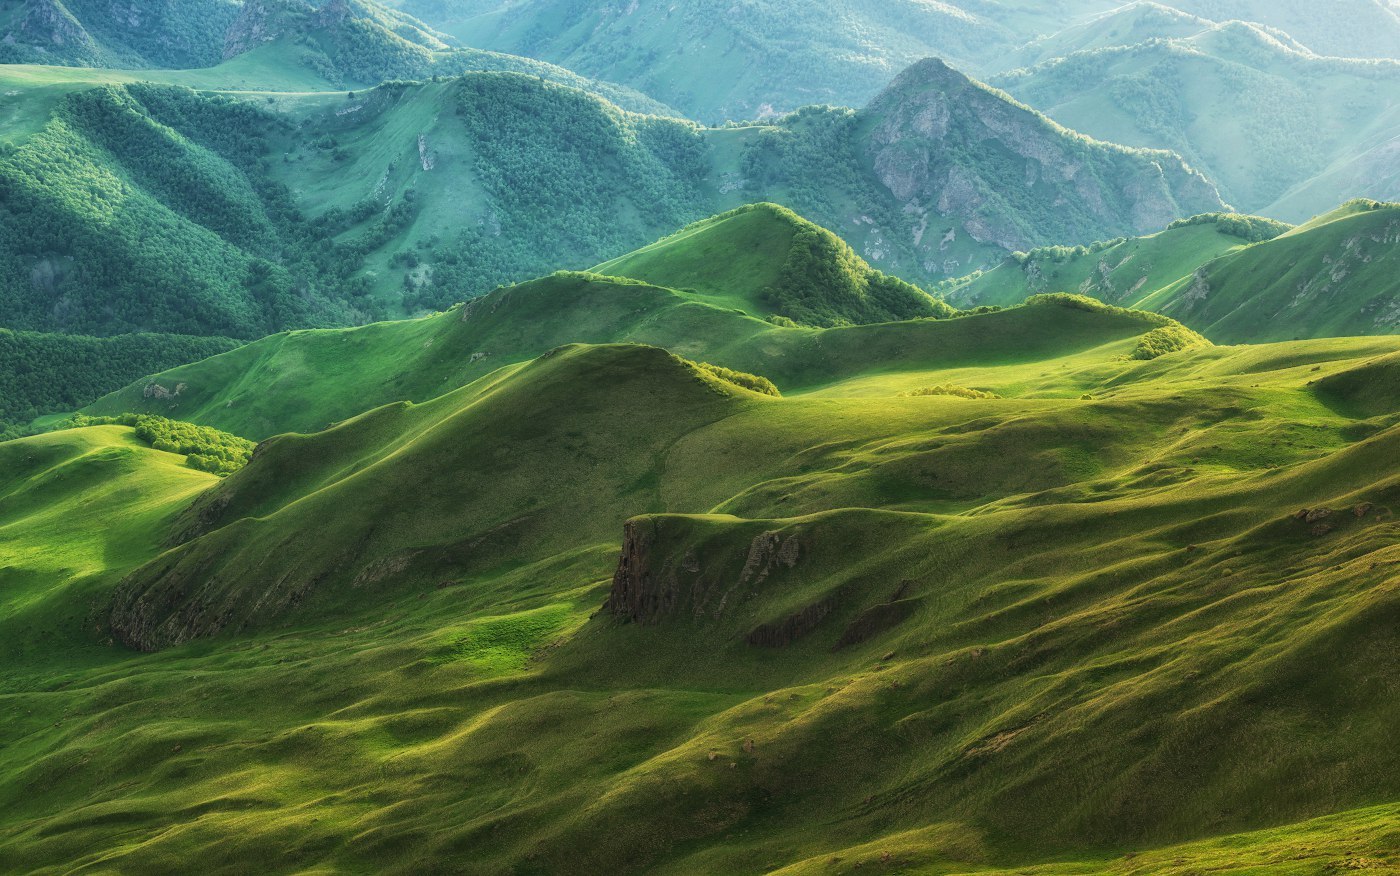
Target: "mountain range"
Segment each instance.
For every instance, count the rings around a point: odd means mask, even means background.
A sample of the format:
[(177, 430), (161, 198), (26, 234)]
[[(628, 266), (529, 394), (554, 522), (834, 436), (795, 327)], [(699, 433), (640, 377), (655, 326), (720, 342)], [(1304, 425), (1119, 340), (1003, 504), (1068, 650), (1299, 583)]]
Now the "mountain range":
[(1396, 1), (838, 0), (606, 0), (0, 0), (0, 767), (0, 872), (186, 874), (980, 874), (998, 876), (1400, 873), (1400, 590), (1400, 203), (1395, 202)]
[(6, 227), (0, 234), (1, 296), (13, 328), (102, 334), (146, 330), (249, 338), (285, 327), (345, 323), (441, 307), (562, 265), (580, 269), (634, 248), (689, 220), (759, 199), (787, 203), (841, 234), (876, 266), (924, 283), (993, 265), (1012, 249), (1149, 232), (1178, 217), (1222, 208), (1214, 187), (1171, 153), (1124, 149), (1077, 136), (938, 62), (925, 62), (907, 71), (864, 111), (814, 109), (771, 124), (708, 129), (678, 120), (629, 114), (592, 94), (519, 74), (485, 73), (417, 84), (389, 84), (367, 92), (309, 95), (255, 102), (145, 84), (91, 88), (59, 98), (38, 130), (18, 137), (0, 163)]
[[(1157, 7), (1134, 7), (1093, 25), (1101, 33), (1124, 34), (1118, 39), (1078, 34), (1071, 43), (1040, 46), (1039, 50), (1061, 51), (1080, 43), (1100, 47), (1078, 49), (1026, 69), (991, 78), (992, 82), (1068, 126), (1114, 142), (1171, 149), (1219, 184), (1223, 198), (1238, 208), (1299, 222), (1353, 197), (1400, 198), (1400, 163), (1394, 160), (1400, 132), (1400, 61), (1340, 59), (1316, 55), (1269, 30), (1240, 22), (1221, 24), (1169, 16)], [(1134, 31), (1145, 19), (1168, 25)]]

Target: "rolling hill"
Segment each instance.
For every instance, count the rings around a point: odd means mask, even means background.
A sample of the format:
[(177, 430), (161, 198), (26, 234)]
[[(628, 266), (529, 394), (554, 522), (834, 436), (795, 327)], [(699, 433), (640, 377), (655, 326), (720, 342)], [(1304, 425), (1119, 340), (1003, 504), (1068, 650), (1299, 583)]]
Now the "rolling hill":
[(1155, 235), (1082, 247), (1051, 247), (1015, 256), (993, 270), (944, 287), (951, 302), (967, 307), (1014, 304), (1033, 293), (1068, 291), (1123, 306), (1143, 308), (1167, 314), (1220, 343), (1246, 343), (1314, 337), (1397, 333), (1400, 289), (1395, 280), (1396, 244), (1400, 237), (1400, 208), (1392, 204), (1358, 200), (1291, 230), (1281, 224), (1250, 217), (1204, 216), (1178, 223)]
[[(856, 377), (875, 348), (883, 362), (938, 364), (960, 359), (974, 362), (1042, 356), (1049, 344), (1072, 350), (1104, 344), (1104, 335), (1080, 332), (1088, 318), (1076, 316), (1053, 338), (1040, 336), (1028, 326), (1068, 310), (1091, 309), (1131, 337), (1174, 326), (1170, 320), (1064, 296), (1050, 296), (992, 320), (950, 327), (964, 316), (913, 286), (872, 271), (834, 236), (779, 207), (762, 203), (714, 217), (595, 270), (620, 274), (565, 272), (501, 289), (432, 317), (342, 330), (298, 331), (271, 336), (221, 355), (141, 379), (83, 409), (90, 416), (148, 413), (211, 426), (256, 440), (285, 432), (314, 432), (391, 401), (423, 402), (569, 343), (638, 343), (664, 347), (689, 358), (771, 378), (783, 392)], [(845, 326), (850, 330), (813, 333), (821, 326)], [(898, 328), (873, 326), (903, 319)], [(341, 379), (352, 362), (354, 379)]]
[[(732, 318), (707, 343), (785, 387), (783, 397), (754, 393), (685, 358), (646, 345), (567, 343), (420, 400), (378, 407), (323, 432), (269, 439), (243, 470), (217, 483), (107, 425), (0, 444), (0, 536), (28, 583), (7, 585), (0, 634), (9, 669), (0, 692), (0, 842), (17, 868), (422, 870), (451, 859), (454, 869), (641, 873), (828, 872), (832, 867), (993, 873), (1185, 871), (1214, 865), (1392, 866), (1397, 766), (1388, 738), (1394, 723), (1396, 521), (1399, 398), (1383, 389), (1400, 356), (1397, 338), (1330, 340), (1230, 348), (1199, 346), (1141, 361), (1131, 356), (1163, 319), (1057, 298), (980, 316), (823, 329), (779, 327), (697, 300), (676, 307)], [(494, 320), (497, 339), (531, 337), (565, 294), (534, 308), (525, 285), (477, 302), (466, 322)], [(73, 496), (100, 489), (121, 526), (65, 515)], [(370, 369), (371, 351), (344, 352), (344, 374)], [(421, 330), (442, 318), (338, 334)]]
[(151, 334), (99, 338), (62, 334), (44, 334), (0, 329), (0, 436), (13, 437), (12, 433), (40, 416), (71, 411), (124, 386), (140, 377), (232, 350), (238, 344), (231, 339)]
[(950, 317), (954, 310), (905, 282), (874, 270), (840, 238), (779, 205), (761, 203), (740, 208), (693, 225), (646, 248), (595, 267), (592, 273), (640, 280), (653, 285), (693, 292), (695, 299), (722, 306), (734, 306), (749, 314), (783, 323), (825, 327), (844, 324), (864, 324), (925, 317)]
[[(1225, 200), (1246, 211), (1299, 222), (1349, 198), (1393, 199), (1400, 196), (1400, 172), (1381, 158), (1400, 135), (1400, 60), (1344, 60), (1312, 54), (1282, 35), (1240, 22), (1204, 25), (1176, 21), (1166, 32), (1172, 36), (1127, 44), (1099, 35), (1105, 47), (1090, 47), (990, 80), (1065, 125), (1113, 142), (1175, 150), (1219, 185)], [(1120, 17), (1148, 15), (1131, 10), (1101, 24), (1101, 30), (1135, 36), (1129, 22), (1113, 24)], [(1045, 47), (1050, 51), (1073, 48), (1072, 43)]]

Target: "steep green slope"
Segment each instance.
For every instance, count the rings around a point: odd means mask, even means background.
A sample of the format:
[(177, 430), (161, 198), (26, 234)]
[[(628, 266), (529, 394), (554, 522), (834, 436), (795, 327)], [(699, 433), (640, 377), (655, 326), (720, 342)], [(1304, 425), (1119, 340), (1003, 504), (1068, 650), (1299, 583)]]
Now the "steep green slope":
[[(1212, 26), (1195, 35), (1078, 52), (1025, 70), (994, 77), (992, 82), (1072, 128), (1113, 142), (1174, 150), (1219, 184), (1225, 200), (1245, 210), (1299, 222), (1327, 206), (1355, 197), (1400, 198), (1400, 171), (1368, 158), (1400, 135), (1400, 119), (1391, 111), (1400, 100), (1400, 61), (1367, 61), (1322, 57), (1306, 52), (1255, 26), (1233, 22)], [(1369, 176), (1345, 170), (1358, 162), (1377, 171)], [(1300, 186), (1309, 188), (1307, 203), (1291, 192)]]
[(265, 184), (260, 171), (269, 136), (282, 121), (243, 103), (203, 100), (189, 91), (135, 85), (88, 90), (61, 98), (53, 119), (38, 133), (0, 158), (0, 299), (9, 327), (99, 334), (151, 331), (254, 337), (284, 325), (348, 321), (358, 314), (337, 292), (304, 287), (296, 290), (287, 262), (312, 258), (291, 240), (286, 193)]
[(172, 518), (200, 492), (215, 484), (217, 477), (184, 465), (184, 457), (152, 449), (127, 427), (106, 426), (66, 431), (0, 443), (0, 554), (4, 566), (0, 581), (0, 625), (6, 630), (3, 649), (7, 663), (61, 661), (68, 649), (90, 641), (90, 599), (105, 600), (107, 592), (123, 572), (153, 556)]
[(15, 0), (0, 11), (0, 63), (32, 63), (98, 67), (211, 67), (223, 58), (225, 32), (240, 14), (242, 0), (158, 0), (136, 4), (118, 4), (97, 0)]
[[(1394, 338), (1194, 350), (1136, 363), (1105, 349), (1051, 351), (976, 365), (964, 351), (933, 367), (891, 358), (917, 329), (964, 329), (1026, 310), (959, 320), (827, 330), (821, 337), (861, 334), (861, 371), (884, 383), (882, 393), (768, 398), (723, 384), (658, 349), (574, 346), (421, 405), (390, 405), (315, 436), (283, 436), (161, 532), (183, 542), (114, 586), (113, 632), (148, 646), (219, 631), (213, 639), (145, 655), (106, 651), (77, 629), (39, 660), (12, 661), (1, 700), (0, 839), (17, 868), (418, 871), (443, 865), (484, 874), (525, 862), (526, 871), (716, 873), (898, 868), (915, 872), (1126, 872), (1295, 861), (1299, 870), (1394, 865), (1394, 684), (1398, 398), (1375, 399), (1374, 413), (1338, 413), (1332, 385), (1400, 350)], [(944, 383), (953, 370), (1007, 398), (896, 397), (901, 379)], [(1010, 388), (1035, 383), (1056, 391), (1013, 398)]]
[(1398, 333), (1400, 321), (1400, 205), (1371, 202), (1355, 202), (1274, 239), (1207, 264), (1191, 278), (1142, 301), (1143, 306), (1177, 318), (1220, 342), (1263, 341), (1305, 337)]
[(874, 270), (837, 236), (778, 205), (758, 203), (703, 221), (646, 248), (594, 268), (592, 273), (637, 279), (657, 286), (698, 292), (696, 299), (719, 306), (731, 306), (760, 317), (780, 317), (807, 325), (824, 326), (894, 321), (911, 318), (953, 315), (953, 310), (915, 287)]
[(1209, 262), (1267, 237), (1274, 237), (1288, 230), (1290, 226), (1257, 217), (1208, 214), (1175, 223), (1164, 231), (1143, 237), (1105, 241), (1086, 247), (1047, 247), (1013, 255), (995, 269), (946, 284), (949, 299), (964, 307), (1013, 305), (1036, 293), (1063, 291), (1086, 295), (1116, 305), (1135, 307), (1161, 289), (1175, 284)]
[(1117, 304), (1162, 312), (1221, 343), (1251, 343), (1299, 338), (1397, 333), (1400, 292), (1395, 273), (1396, 244), (1400, 239), (1400, 212), (1395, 205), (1357, 200), (1283, 234), (1284, 226), (1257, 218), (1208, 216), (1180, 223), (1158, 235), (1079, 248), (1053, 247), (1013, 257), (994, 270), (946, 285), (943, 292), (958, 306), (1005, 305), (1042, 291), (1071, 291)]
[(663, 346), (689, 358), (768, 377), (784, 392), (806, 390), (895, 368), (917, 371), (968, 366), (1014, 365), (1058, 354), (1133, 355), (1139, 338), (1171, 322), (1162, 317), (1107, 308), (1084, 308), (1086, 302), (1051, 298), (1001, 312), (968, 317), (822, 330), (780, 326), (734, 310), (698, 301), (689, 293), (588, 274), (561, 274), (502, 290), (446, 313), (420, 320), (378, 324), (356, 329), (297, 332), (271, 337), (217, 357), (140, 380), (84, 409), (94, 415), (143, 412), (209, 425), (256, 440), (287, 431), (312, 432), (394, 400), (425, 401), (568, 343), (630, 342)]

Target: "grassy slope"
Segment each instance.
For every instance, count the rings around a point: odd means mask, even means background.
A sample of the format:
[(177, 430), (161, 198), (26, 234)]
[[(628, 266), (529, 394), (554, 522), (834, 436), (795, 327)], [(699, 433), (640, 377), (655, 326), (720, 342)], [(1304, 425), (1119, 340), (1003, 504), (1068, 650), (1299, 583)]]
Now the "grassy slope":
[(1262, 243), (1206, 265), (1201, 276), (1143, 300), (1143, 306), (1169, 314), (1221, 342), (1264, 341), (1314, 336), (1394, 333), (1400, 330), (1400, 289), (1396, 269), (1400, 259), (1400, 205), (1352, 204), (1318, 218), (1273, 241)]
[[(828, 872), (888, 862), (911, 872), (1025, 871), (1091, 872), (1292, 859), (1301, 874), (1354, 859), (1393, 863), (1393, 806), (1400, 794), (1393, 757), (1394, 593), (1396, 398), (1370, 398), (1342, 413), (1357, 384), (1346, 375), (1400, 354), (1394, 338), (1191, 351), (1140, 364), (1071, 344), (978, 364), (954, 347), (943, 364), (894, 357), (922, 327), (970, 332), (1016, 311), (968, 320), (826, 331), (857, 337), (864, 393), (848, 398), (828, 374), (819, 393), (773, 400), (707, 381), (662, 352), (638, 347), (575, 347), (418, 406), (391, 405), (317, 436), (280, 438), (171, 529), (206, 534), (151, 564), (125, 587), (120, 628), (207, 631), (216, 619), (227, 637), (139, 657), (69, 643), (9, 674), (0, 842), (22, 869), (81, 864), (147, 870), (319, 867), (408, 873), (450, 860), (461, 870), (669, 872)], [(678, 586), (647, 623), (622, 624), (595, 611), (606, 595), (624, 517), (639, 512), (658, 598), (674, 573)], [(913, 379), (933, 386), (951, 374), (971, 386), (1055, 388), (1001, 400), (893, 397)], [(1291, 513), (1323, 504), (1341, 510), (1318, 535)], [(788, 631), (785, 648), (746, 644), (756, 629)], [(164, 571), (184, 561), (201, 570), (182, 591)], [(765, 555), (766, 531), (798, 548)], [(53, 536), (15, 528), (10, 537), (41, 545)], [(874, 638), (832, 651), (852, 627)], [(1357, 519), (1348, 509), (1368, 500), (1380, 507)]]
[(1040, 292), (1067, 291), (1088, 295), (1121, 306), (1135, 306), (1155, 291), (1178, 282), (1204, 264), (1247, 245), (1243, 239), (1221, 232), (1214, 224), (1205, 224), (1167, 230), (1153, 235), (1129, 239), (1099, 251), (1038, 258), (1034, 252), (1024, 265), (1011, 260), (958, 286), (948, 296), (960, 306), (1008, 306)]
[[(1086, 51), (992, 79), (994, 83), (1073, 128), (1109, 141), (1176, 150), (1218, 183), (1226, 200), (1241, 209), (1299, 222), (1311, 214), (1295, 212), (1312, 204), (1312, 212), (1353, 197), (1386, 198), (1400, 196), (1400, 181), (1391, 169), (1377, 164), (1377, 174), (1359, 179), (1343, 170), (1396, 137), (1392, 108), (1400, 97), (1400, 61), (1346, 61), (1303, 53), (1254, 28), (1236, 22), (1214, 27), (1194, 36)], [(1306, 187), (1306, 198), (1289, 192)]]
[(777, 285), (801, 220), (786, 222), (780, 207), (771, 211), (763, 206), (740, 213), (704, 220), (642, 249), (592, 268), (593, 273), (610, 276), (627, 277), (665, 288), (693, 290), (707, 303), (745, 311), (763, 318), (767, 306), (760, 298), (761, 290)]
[(636, 279), (658, 286), (696, 293), (695, 300), (761, 317), (780, 316), (808, 325), (862, 324), (925, 316), (951, 316), (953, 311), (910, 285), (879, 275), (841, 239), (776, 204), (755, 204), (697, 223), (646, 248), (595, 267), (592, 273)]
[[(915, 369), (1025, 362), (1050, 354), (1108, 348), (1128, 355), (1138, 337), (1155, 326), (1140, 315), (1087, 313), (1050, 304), (973, 317), (824, 330), (780, 327), (733, 310), (695, 301), (692, 294), (588, 274), (562, 274), (498, 291), (461, 308), (420, 320), (379, 324), (356, 329), (295, 332), (258, 341), (223, 355), (142, 380), (84, 409), (89, 413), (149, 412), (209, 425), (256, 439), (286, 431), (313, 431), (394, 400), (424, 401), (566, 343), (633, 342), (663, 346), (683, 356), (769, 377), (784, 391), (808, 389), (890, 369)], [(146, 389), (152, 383), (180, 394), (162, 398)]]
[(1011, 261), (949, 289), (948, 298), (958, 306), (1013, 303), (1040, 291), (1075, 291), (1118, 304), (1165, 313), (1220, 343), (1249, 343), (1313, 337), (1395, 333), (1400, 322), (1394, 303), (1398, 294), (1393, 266), (1396, 234), (1400, 232), (1400, 213), (1394, 205), (1356, 202), (1319, 217), (1271, 241), (1250, 244), (1220, 232), (1212, 225), (1192, 225), (1085, 253), (1033, 255), (1024, 265)]
[[(154, 450), (134, 438), (129, 427), (106, 426), (41, 435), (0, 444), (0, 549), (4, 568), (0, 580), (0, 623), (6, 630), (5, 660), (9, 662), (63, 660), (69, 647), (90, 651), (91, 625), (89, 598), (99, 600), (121, 574), (156, 552), (165, 526), (180, 509), (217, 481), (217, 477), (185, 467), (183, 457)], [(46, 650), (50, 642), (59, 653)]]

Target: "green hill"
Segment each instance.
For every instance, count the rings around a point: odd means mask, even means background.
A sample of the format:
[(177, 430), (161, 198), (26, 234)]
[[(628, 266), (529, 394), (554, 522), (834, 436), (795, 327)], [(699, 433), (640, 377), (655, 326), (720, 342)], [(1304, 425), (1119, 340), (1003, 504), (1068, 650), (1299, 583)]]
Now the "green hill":
[(1356, 201), (1280, 237), (1205, 265), (1190, 281), (1145, 300), (1143, 305), (1178, 319), (1222, 342), (1282, 340), (1288, 338), (1400, 333), (1400, 249), (1400, 205)]
[[(86, 414), (150, 413), (211, 426), (256, 440), (283, 432), (314, 432), (383, 404), (401, 400), (423, 402), (569, 343), (641, 343), (668, 347), (684, 357), (770, 378), (783, 393), (839, 383), (857, 395), (865, 392), (862, 381), (890, 368), (915, 371), (1029, 362), (1055, 354), (1134, 355), (1141, 337), (1173, 323), (1159, 316), (1105, 307), (1086, 300), (1052, 296), (997, 313), (822, 330), (779, 325), (697, 299), (694, 294), (599, 275), (563, 273), (503, 290), (431, 318), (339, 330), (303, 331), (270, 337), (207, 360), (142, 379), (84, 409)], [(921, 389), (917, 374), (900, 391)]]
[[(152, 449), (127, 427), (105, 426), (59, 432), (0, 443), (0, 557), (4, 557), (3, 586), (0, 590), (0, 624), (6, 628), (4, 651), (7, 662), (25, 660), (59, 665), (73, 648), (91, 647), (90, 600), (106, 601), (113, 576), (118, 576), (157, 553), (166, 527), (197, 495), (217, 483), (216, 476), (188, 467), (183, 456)], [(15, 735), (17, 712), (5, 719), (8, 740), (19, 741)], [(17, 689), (8, 682), (0, 696), (9, 699)], [(6, 774), (15, 765), (4, 755)]]
[(1298, 222), (1348, 198), (1400, 198), (1400, 175), (1380, 157), (1400, 132), (1400, 60), (1350, 60), (1318, 56), (1286, 41), (1287, 37), (1238, 21), (1209, 26), (1195, 34), (1128, 45), (1108, 39), (1109, 47), (1083, 50), (1022, 70), (991, 78), (993, 83), (1072, 128), (1115, 143), (1175, 150), (1218, 184), (1225, 200), (1244, 210)]
[(1119, 305), (1162, 312), (1222, 343), (1252, 343), (1296, 338), (1397, 333), (1396, 303), (1400, 296), (1394, 275), (1395, 244), (1400, 228), (1400, 214), (1395, 205), (1359, 200), (1286, 232), (1286, 226), (1256, 217), (1206, 216), (1176, 223), (1166, 231), (1143, 238), (1110, 241), (1088, 247), (1050, 247), (1015, 256), (993, 270), (945, 286), (949, 301), (964, 307), (1012, 304), (1039, 292), (1068, 290)]
[[(1142, 362), (1125, 357), (1151, 319), (1053, 302), (973, 317), (798, 332), (787, 347), (752, 353), (781, 369), (803, 354), (808, 392), (759, 396), (655, 347), (570, 345), (416, 404), (389, 404), (316, 435), (278, 437), (176, 518), (173, 488), (113, 529), (33, 510), (64, 507), (56, 450), (126, 441), (119, 427), (64, 432), (0, 445), (0, 530), (11, 556), (76, 557), (39, 551), (81, 536), (106, 563), (25, 612), (0, 614), (8, 671), (1, 693), (0, 836), (16, 868), (352, 870), (425, 870), (467, 849), (469, 873), (528, 864), (538, 872), (825, 872), (833, 866), (957, 872), (1132, 872), (1297, 862), (1301, 873), (1357, 860), (1392, 866), (1395, 781), (1393, 680), (1397, 398), (1381, 394), (1343, 411), (1351, 387), (1400, 352), (1394, 337), (1189, 350)], [(502, 332), (531, 333), (537, 312), (479, 302)], [(1001, 397), (908, 394), (951, 382)], [(149, 488), (151, 451), (133, 448), (143, 463), (127, 470)], [(107, 633), (157, 653), (138, 654), (103, 643)], [(96, 464), (80, 483), (116, 483)]]
[(875, 271), (841, 239), (777, 204), (756, 204), (707, 219), (639, 251), (594, 268), (592, 273), (636, 279), (658, 286), (693, 291), (699, 301), (737, 308), (759, 317), (782, 317), (806, 325), (823, 326), (885, 322), (921, 317), (953, 315), (954, 310), (907, 283)]
[(1085, 295), (1116, 305), (1136, 307), (1160, 290), (1175, 284), (1205, 264), (1268, 237), (1275, 237), (1291, 228), (1287, 225), (1258, 217), (1241, 217), (1228, 214), (1206, 214), (1177, 222), (1159, 233), (1141, 237), (1109, 240), (1086, 246), (1050, 246), (1014, 255), (992, 270), (947, 283), (949, 298), (964, 307), (1013, 305), (1033, 294), (1062, 291)]

